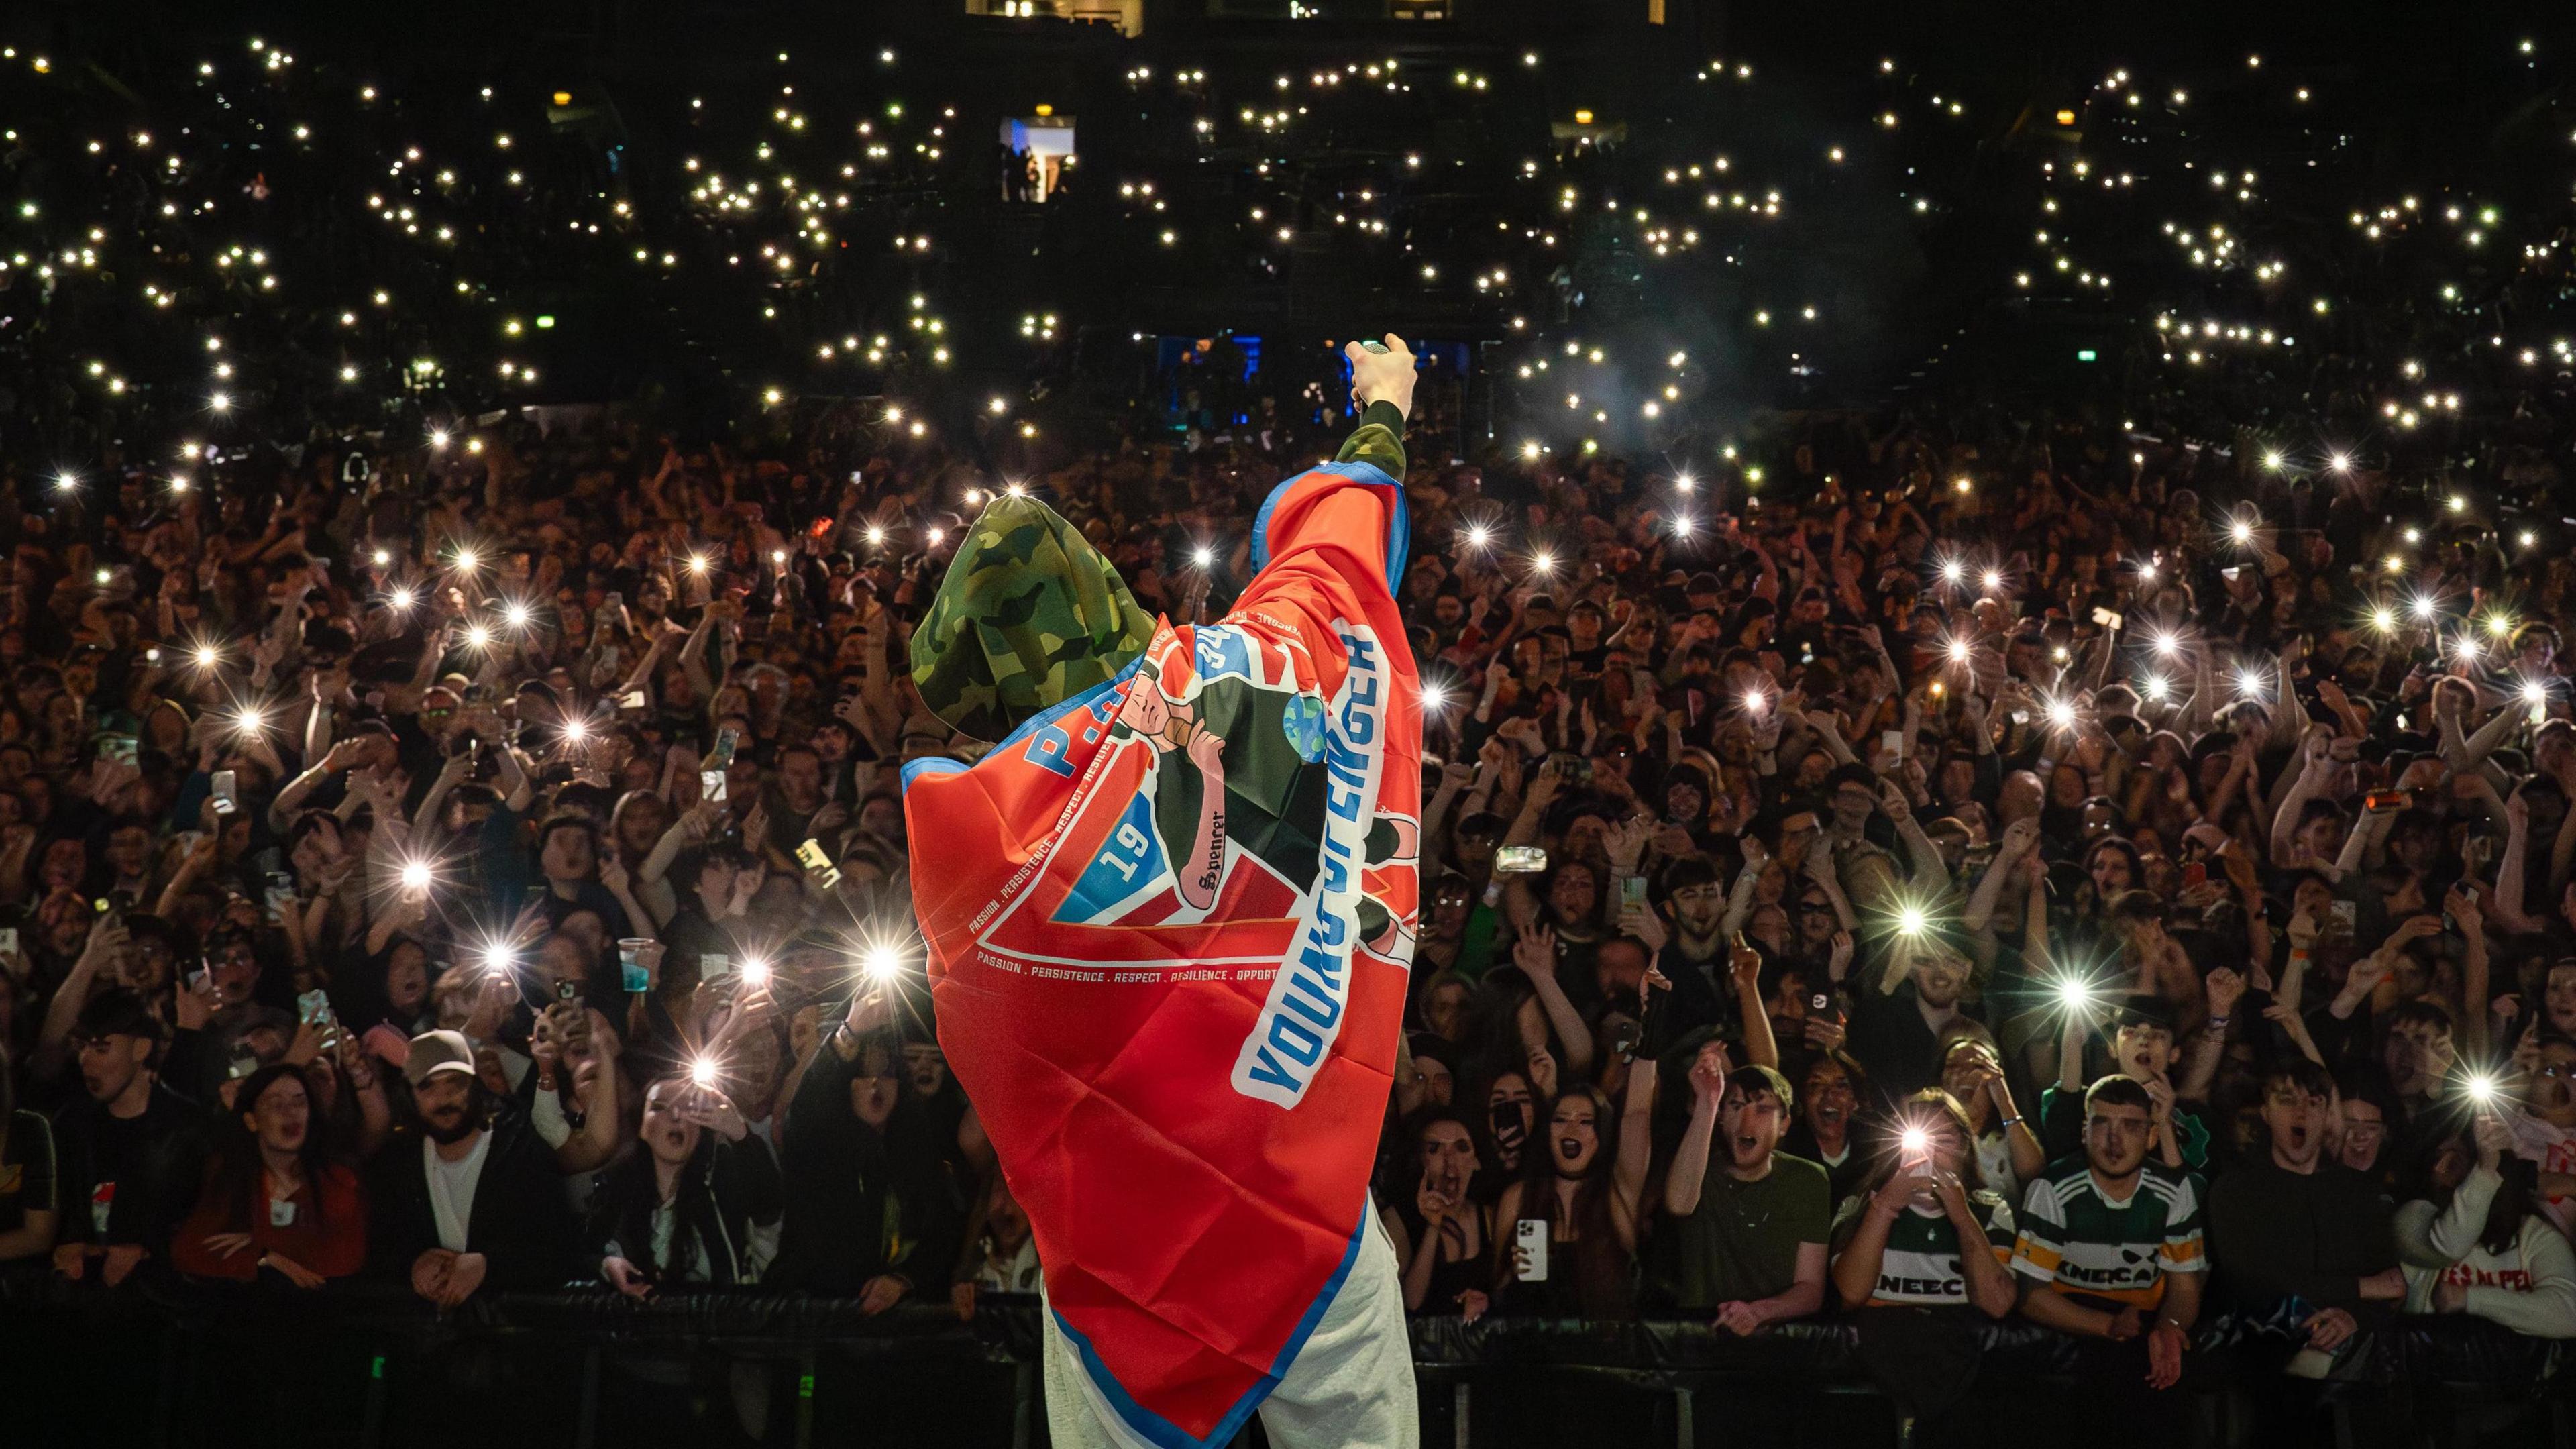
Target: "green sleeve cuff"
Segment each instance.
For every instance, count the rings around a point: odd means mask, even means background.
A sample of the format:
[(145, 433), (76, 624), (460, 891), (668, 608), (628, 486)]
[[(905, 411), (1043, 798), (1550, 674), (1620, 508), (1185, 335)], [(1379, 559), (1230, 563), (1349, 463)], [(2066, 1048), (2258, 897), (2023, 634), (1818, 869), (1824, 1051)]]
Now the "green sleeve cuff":
[(1375, 401), (1364, 408), (1359, 425), (1346, 440), (1336, 457), (1337, 462), (1365, 462), (1378, 467), (1401, 486), (1405, 478), (1406, 458), (1402, 442), (1405, 419), (1403, 411), (1391, 402)]

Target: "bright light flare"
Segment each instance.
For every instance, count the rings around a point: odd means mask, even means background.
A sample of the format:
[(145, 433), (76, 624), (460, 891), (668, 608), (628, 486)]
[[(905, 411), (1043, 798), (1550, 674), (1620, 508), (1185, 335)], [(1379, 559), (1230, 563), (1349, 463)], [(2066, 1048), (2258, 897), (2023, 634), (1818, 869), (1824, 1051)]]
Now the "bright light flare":
[(860, 965), (865, 975), (872, 981), (881, 982), (889, 981), (899, 975), (903, 966), (903, 955), (893, 946), (881, 943), (866, 947), (861, 956)]
[(1556, 560), (1551, 552), (1541, 549), (1530, 556), (1530, 566), (1533, 571), (1543, 576), (1552, 575), (1556, 567)]
[(412, 860), (404, 863), (400, 870), (400, 882), (402, 890), (408, 895), (416, 897), (425, 895), (432, 884), (433, 873), (428, 861)]
[(712, 1059), (700, 1058), (693, 1061), (690, 1067), (690, 1075), (693, 1085), (701, 1089), (713, 1088), (718, 1078), (718, 1066)]

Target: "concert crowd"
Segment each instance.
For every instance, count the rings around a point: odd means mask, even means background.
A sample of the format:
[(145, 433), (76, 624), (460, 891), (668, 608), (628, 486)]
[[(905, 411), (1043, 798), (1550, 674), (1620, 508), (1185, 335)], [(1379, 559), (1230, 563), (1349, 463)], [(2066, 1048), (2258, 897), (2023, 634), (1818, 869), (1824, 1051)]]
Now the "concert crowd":
[[(2410, 1315), (2470, 1315), (2538, 1339), (2576, 1335), (2576, 692), (2560, 653), (2576, 604), (2567, 479), (2575, 354), (2498, 333), (2560, 305), (2568, 233), (2544, 227), (2435, 310), (2432, 258), (2383, 257), (2267, 314), (2296, 350), (2183, 304), (2139, 319), (2123, 407), (2059, 405), (1961, 387), (1883, 405), (1781, 415), (1695, 451), (1477, 431), (1455, 378), (1427, 380), (1408, 436), (1411, 563), (1395, 586), (1426, 686), (1420, 921), (1374, 1196), (1419, 1316), (1695, 1320), (1750, 1338), (1814, 1320), (1855, 1323), (1868, 1368), (1931, 1421), (1954, 1403), (1981, 1324), (2019, 1319), (2065, 1337), (2105, 1420), (2175, 1443), (2196, 1366), (2220, 1338), (2322, 1380)], [(982, 751), (920, 707), (907, 639), (981, 501), (1003, 487), (1041, 495), (1107, 553), (1149, 611), (1212, 622), (1247, 581), (1252, 510), (1353, 425), (1323, 363), (1196, 353), (1168, 394), (1062, 430), (921, 428), (885, 399), (791, 408), (749, 397), (728, 424), (676, 423), (653, 403), (455, 412), (409, 436), (308, 405), (296, 423), (147, 462), (82, 359), (153, 331), (155, 301), (42, 279), (24, 256), (0, 273), (0, 298), (45, 320), (6, 339), (10, 485), (0, 489), (0, 1262), (92, 1294), (405, 1292), (441, 1312), (517, 1291), (809, 1293), (883, 1310), (1038, 1291), (1037, 1250), (941, 1052), (911, 922), (899, 766)], [(276, 393), (327, 394), (336, 307), (269, 307), (245, 257), (204, 360), (258, 344), (307, 358)], [(32, 196), (77, 183), (14, 130), (5, 169)], [(726, 1387), (745, 1433), (768, 1432), (765, 1381), (735, 1370)], [(105, 183), (140, 235), (156, 227), (139, 165)], [(535, 196), (490, 212), (531, 239), (561, 218)], [(437, 341), (432, 313), (384, 355)], [(2387, 225), (2433, 225), (2411, 196)]]

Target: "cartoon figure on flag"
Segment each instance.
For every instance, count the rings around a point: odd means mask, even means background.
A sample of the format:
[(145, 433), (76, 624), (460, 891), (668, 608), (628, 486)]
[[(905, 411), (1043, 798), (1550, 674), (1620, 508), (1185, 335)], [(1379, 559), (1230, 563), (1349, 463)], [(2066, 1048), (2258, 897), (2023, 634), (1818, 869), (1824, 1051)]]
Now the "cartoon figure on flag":
[(1048, 1416), (1057, 1443), (1140, 1449), (1214, 1449), (1257, 1412), (1277, 1445), (1414, 1444), (1418, 1436), (1401, 1283), (1366, 1185), (1389, 1092), (1418, 912), (1420, 686), (1393, 594), (1407, 546), (1401, 434), (1413, 379), (1411, 356), (1391, 337), (1384, 349), (1349, 348), (1362, 423), (1336, 459), (1280, 483), (1254, 521), (1253, 578), (1223, 620), (1193, 625), (1148, 618), (1083, 534), (1032, 496), (997, 496), (971, 528), (911, 642), (914, 677), (928, 706), (963, 732), (998, 742), (972, 766), (932, 757), (904, 767), (915, 904), (929, 958), (941, 1040), (1031, 1224), (1044, 1272)]

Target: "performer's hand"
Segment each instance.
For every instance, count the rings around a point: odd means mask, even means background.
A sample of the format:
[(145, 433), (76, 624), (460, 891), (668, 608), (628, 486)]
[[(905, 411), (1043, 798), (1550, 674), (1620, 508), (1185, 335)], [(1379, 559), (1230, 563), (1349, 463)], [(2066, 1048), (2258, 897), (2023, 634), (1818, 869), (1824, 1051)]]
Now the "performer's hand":
[(1389, 401), (1409, 417), (1416, 379), (1416, 360), (1402, 339), (1390, 332), (1381, 339), (1387, 351), (1375, 352), (1356, 340), (1345, 345), (1344, 351), (1352, 366), (1352, 397), (1355, 406), (1363, 408), (1370, 402)]

